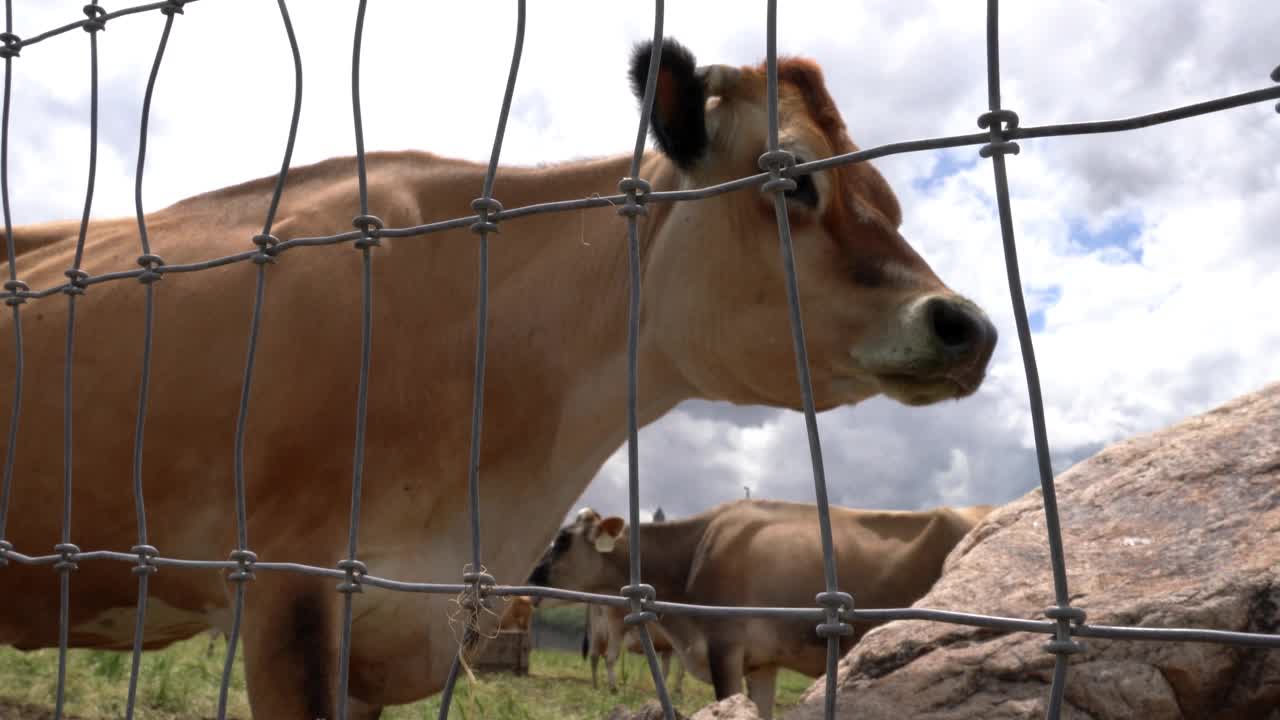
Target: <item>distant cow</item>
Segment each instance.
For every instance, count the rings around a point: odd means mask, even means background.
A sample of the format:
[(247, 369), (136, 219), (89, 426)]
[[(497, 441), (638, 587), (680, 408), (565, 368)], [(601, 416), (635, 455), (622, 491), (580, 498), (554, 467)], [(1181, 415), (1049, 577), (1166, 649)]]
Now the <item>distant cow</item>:
[[(623, 649), (642, 656), (644, 652), (637, 629), (625, 627), (624, 620), (627, 610), (610, 606), (588, 605), (582, 648), (583, 658), (590, 658), (593, 688), (598, 687), (598, 664), (601, 657), (605, 658), (606, 671), (610, 691), (616, 692), (617, 686), (613, 667)], [(672, 642), (659, 623), (649, 625), (655, 652), (659, 655), (663, 677), (669, 680), (671, 657), (674, 650)], [(673, 692), (681, 692), (684, 675), (684, 665), (680, 662)]]
[(499, 629), (510, 629), (528, 632), (531, 627), (533, 612), (533, 602), (530, 596), (512, 596), (509, 600), (505, 610), (500, 620)]
[[(654, 587), (660, 600), (696, 604), (730, 606), (814, 607), (816, 594), (825, 589), (816, 510), (812, 504), (741, 499), (680, 520), (640, 524), (645, 582)], [(852, 592), (859, 608), (905, 607), (924, 595), (940, 575), (945, 558), (960, 539), (992, 509), (991, 505), (912, 512), (830, 508), (841, 589)], [(825, 672), (825, 641), (816, 634), (814, 622), (755, 618), (745, 620), (684, 616), (667, 613), (660, 621), (688, 672), (714, 686), (717, 700), (741, 691), (740, 677), (746, 677), (749, 694), (765, 719), (772, 716), (777, 670), (784, 667), (815, 677)], [(589, 592), (616, 593), (629, 582), (629, 540), (623, 519), (586, 511), (562, 529), (529, 578), (531, 583)], [(875, 623), (854, 623), (854, 634), (842, 640), (842, 655)]]

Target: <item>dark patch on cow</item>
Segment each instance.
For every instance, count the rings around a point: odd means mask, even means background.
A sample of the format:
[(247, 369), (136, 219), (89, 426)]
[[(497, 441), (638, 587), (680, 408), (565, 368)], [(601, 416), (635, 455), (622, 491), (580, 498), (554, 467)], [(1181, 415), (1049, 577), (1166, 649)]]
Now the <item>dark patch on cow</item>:
[(874, 260), (862, 258), (851, 259), (851, 276), (855, 284), (868, 289), (876, 289), (886, 284), (887, 278), (883, 263)]
[[(692, 52), (669, 37), (663, 43), (653, 104), (650, 115), (650, 131), (660, 150), (665, 154), (681, 169), (688, 170), (704, 155), (710, 143), (705, 121), (706, 90), (703, 82), (695, 75), (696, 61)], [(632, 90), (637, 98), (643, 100), (652, 52), (652, 40), (636, 45), (631, 57), (629, 75)]]
[(786, 197), (798, 201), (806, 206), (810, 208), (817, 208), (819, 199), (817, 189), (811, 174), (805, 174), (793, 178), (796, 183), (796, 187), (785, 192)]
[(741, 690), (740, 682), (742, 675), (742, 667), (733, 667), (725, 648), (721, 644), (712, 642), (708, 648), (708, 659), (715, 697), (717, 701), (722, 700), (735, 694)]
[(331, 717), (329, 683), (331, 658), (328, 650), (326, 613), (323, 603), (316, 594), (304, 594), (295, 600), (292, 611), (292, 634), (289, 639), (291, 654), (301, 662), (303, 692), (309, 717), (322, 718)]

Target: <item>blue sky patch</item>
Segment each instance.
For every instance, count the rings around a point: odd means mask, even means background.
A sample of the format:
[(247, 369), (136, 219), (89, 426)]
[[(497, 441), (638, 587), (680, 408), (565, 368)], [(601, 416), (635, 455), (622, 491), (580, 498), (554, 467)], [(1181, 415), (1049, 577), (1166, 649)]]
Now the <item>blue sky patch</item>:
[(937, 151), (937, 161), (929, 175), (914, 180), (913, 185), (918, 191), (925, 192), (938, 189), (946, 179), (958, 173), (972, 168), (981, 159), (975, 150), (968, 148), (961, 149), (949, 149)]
[(1029, 307), (1028, 321), (1032, 332), (1038, 333), (1043, 331), (1045, 327), (1045, 312), (1061, 299), (1061, 285), (1052, 285), (1045, 288), (1028, 288), (1026, 295), (1027, 303)]
[[(1102, 250), (1120, 250), (1124, 252), (1119, 256), (1125, 262), (1142, 263), (1142, 249), (1137, 243), (1143, 227), (1140, 221), (1132, 215), (1123, 215), (1108, 223), (1096, 232), (1092, 232), (1085, 221), (1079, 218), (1074, 218), (1069, 221), (1069, 235), (1072, 243), (1086, 253)], [(1116, 253), (1107, 253), (1103, 256), (1116, 256)]]

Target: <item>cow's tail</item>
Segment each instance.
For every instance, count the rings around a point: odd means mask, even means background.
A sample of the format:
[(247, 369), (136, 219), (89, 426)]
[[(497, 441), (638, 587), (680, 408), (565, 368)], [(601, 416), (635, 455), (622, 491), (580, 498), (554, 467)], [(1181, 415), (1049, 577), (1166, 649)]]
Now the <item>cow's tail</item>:
[(583, 637), (581, 647), (581, 655), (583, 659), (587, 659), (589, 652), (590, 637), (591, 631), (591, 606), (587, 604), (584, 606), (586, 610)]

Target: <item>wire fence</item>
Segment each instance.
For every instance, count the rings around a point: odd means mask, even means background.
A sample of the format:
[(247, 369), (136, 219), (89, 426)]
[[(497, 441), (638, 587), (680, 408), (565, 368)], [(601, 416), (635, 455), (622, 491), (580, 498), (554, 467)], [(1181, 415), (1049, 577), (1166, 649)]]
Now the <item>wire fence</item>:
[[(134, 716), (150, 575), (161, 567), (228, 570), (235, 593), (216, 717), (225, 719), (228, 691), (242, 623), (245, 585), (260, 570), (336, 578), (343, 597), (337, 716), (347, 719), (353, 593), (367, 586), (402, 592), (465, 594), (464, 606), (473, 617), (498, 596), (529, 595), (627, 608), (626, 624), (637, 626), (660, 703), (668, 720), (675, 716), (647, 627), (657, 613), (728, 618), (770, 618), (812, 621), (827, 644), (825, 718), (835, 718), (839, 638), (852, 632), (850, 621), (924, 620), (1051, 636), (1043, 648), (1056, 656), (1046, 718), (1060, 717), (1070, 655), (1084, 650), (1076, 638), (1211, 642), (1258, 648), (1280, 649), (1280, 635), (1216, 630), (1093, 625), (1070, 602), (1038, 374), (1018, 267), (1005, 156), (1019, 153), (1018, 139), (1131, 130), (1279, 98), (1279, 85), (1126, 119), (1021, 127), (1017, 113), (1001, 106), (997, 0), (987, 1), (987, 75), (989, 108), (976, 121), (983, 132), (894, 143), (800, 164), (779, 145), (775, 0), (767, 1), (768, 150), (759, 158), (760, 174), (690, 190), (654, 191), (638, 174), (654, 97), (663, 32), (664, 2), (655, 1), (653, 45), (629, 175), (619, 182), (617, 195), (549, 202), (507, 209), (493, 196), (494, 181), (521, 57), (525, 27), (525, 1), (519, 0), (514, 48), (491, 154), (480, 197), (472, 202), (473, 215), (403, 228), (386, 228), (369, 206), (360, 101), (359, 68), (366, 0), (359, 1), (354, 32), (351, 81), (360, 213), (352, 220), (355, 230), (327, 236), (278, 239), (271, 232), (290, 164), (299, 122), (302, 87), (301, 58), (285, 0), (276, 0), (295, 65), (294, 102), (285, 152), (262, 229), (244, 252), (189, 264), (169, 265), (151, 251), (141, 197), (150, 107), (165, 50), (177, 16), (194, 0), (164, 0), (107, 13), (95, 0), (83, 8), (86, 18), (22, 40), (13, 30), (12, 0), (5, 0), (5, 28), (0, 39), (5, 76), (0, 135), (0, 201), (3, 205), (9, 276), (0, 295), (11, 309), (14, 332), (15, 383), (0, 503), (0, 568), (10, 562), (50, 566), (60, 575), (58, 672), (54, 715), (61, 719), (65, 696), (71, 573), (81, 561), (112, 560), (131, 564), (139, 587), (125, 718)], [(1030, 620), (924, 608), (856, 609), (853, 596), (839, 590), (820, 440), (816, 420), (784, 194), (801, 174), (897, 154), (973, 145), (992, 163), (1010, 295), (1026, 377), (1053, 574), (1055, 604), (1044, 611), (1048, 620)], [(636, 399), (640, 282), (637, 218), (652, 203), (693, 201), (751, 187), (772, 194), (786, 280), (796, 364), (809, 443), (824, 562), (825, 588), (812, 608), (723, 607), (663, 602), (642, 580)], [(479, 512), (479, 460), (485, 375), (489, 236), (502, 221), (538, 214), (608, 206), (626, 218), (630, 279), (628, 312), (627, 435), (629, 482), (630, 583), (616, 596), (528, 586), (503, 585), (483, 570)], [(372, 251), (382, 237), (413, 237), (465, 227), (479, 235), (479, 288), (468, 488), (472, 560), (460, 583), (419, 583), (372, 576), (357, 557), (372, 323)], [(362, 333), (347, 555), (334, 568), (257, 560), (247, 536), (244, 442), (268, 265), (292, 248), (350, 242), (362, 255)], [(236, 546), (226, 561), (167, 558), (148, 542), (141, 462), (148, 402), (155, 282), (170, 274), (193, 272), (240, 262), (256, 264), (256, 288), (234, 439)], [(90, 156), (84, 208), (73, 262), (62, 285), (34, 290), (18, 278), (8, 190), (8, 134), (13, 60), (26, 48), (79, 27), (88, 34), (90, 46)], [(76, 299), (93, 285), (135, 278), (145, 286), (144, 339), (133, 458), (132, 486), (138, 531), (137, 543), (128, 551), (82, 550), (72, 542), (72, 370)], [(141, 251), (137, 269), (91, 275), (81, 269), (96, 170), (98, 113), (97, 35), (111, 20), (153, 10), (166, 16), (142, 104), (134, 196)], [(61, 294), (68, 302), (64, 396), (62, 532), (52, 555), (27, 555), (5, 540), (23, 388), (23, 304)], [(443, 688), (440, 717), (447, 719), (464, 649), (478, 638), (470, 623)], [(1269, 77), (1280, 84), (1280, 66)]]

